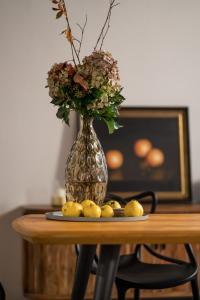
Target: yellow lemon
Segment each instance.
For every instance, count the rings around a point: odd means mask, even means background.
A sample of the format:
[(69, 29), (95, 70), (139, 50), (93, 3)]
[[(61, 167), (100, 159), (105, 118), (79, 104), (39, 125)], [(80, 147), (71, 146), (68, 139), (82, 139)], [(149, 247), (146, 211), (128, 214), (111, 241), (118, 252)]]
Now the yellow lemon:
[(90, 205), (97, 205), (91, 200), (85, 199), (87, 200), (83, 200), (81, 203), (82, 207), (84, 208)]
[(72, 217), (79, 217), (81, 214), (83, 210), (83, 208), (81, 204), (76, 202), (70, 201), (68, 201), (63, 205), (62, 210), (63, 216)]
[(109, 205), (105, 205), (101, 207), (101, 217), (113, 217), (114, 216), (114, 212), (112, 207)]
[(106, 202), (106, 205), (108, 205), (112, 207), (114, 209), (122, 208), (121, 207), (121, 206), (119, 202), (115, 200), (108, 200), (110, 201)]
[(90, 204), (87, 206), (83, 208), (83, 213), (84, 217), (96, 218), (100, 218), (101, 214), (101, 209), (98, 205), (91, 203), (93, 204)]
[(131, 217), (142, 216), (144, 211), (143, 212), (143, 208), (141, 204), (136, 200), (131, 200), (131, 201), (127, 203), (124, 209), (124, 215), (128, 217)]

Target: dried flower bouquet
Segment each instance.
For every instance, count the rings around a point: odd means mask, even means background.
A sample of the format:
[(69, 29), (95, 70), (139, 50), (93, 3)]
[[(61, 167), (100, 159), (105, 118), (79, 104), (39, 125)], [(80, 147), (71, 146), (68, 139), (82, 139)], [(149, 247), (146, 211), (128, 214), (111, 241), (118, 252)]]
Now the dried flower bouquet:
[(110, 21), (112, 9), (120, 3), (115, 3), (116, 0), (109, 0), (109, 7), (105, 22), (102, 28), (93, 51), (91, 55), (84, 57), (81, 62), (80, 55), (84, 34), (87, 22), (87, 15), (86, 17), (84, 25), (82, 26), (78, 24), (81, 32), (81, 36), (80, 39), (75, 38), (72, 32), (68, 16), (68, 11), (64, 0), (52, 0), (54, 7), (52, 8), (56, 13), (56, 18), (65, 17), (67, 22), (67, 28), (62, 31), (69, 43), (71, 48), (72, 59), (62, 63), (54, 64), (48, 73), (47, 81), (49, 90), (49, 94), (52, 99), (51, 103), (58, 107), (57, 117), (64, 120), (69, 125), (69, 114), (72, 109), (85, 117), (98, 118), (106, 123), (110, 133), (119, 128), (120, 126), (117, 121), (118, 111), (120, 104), (123, 102), (124, 98), (121, 93), (122, 88), (120, 84), (119, 71), (118, 72), (117, 62), (110, 53), (102, 50), (102, 47), (110, 26)]

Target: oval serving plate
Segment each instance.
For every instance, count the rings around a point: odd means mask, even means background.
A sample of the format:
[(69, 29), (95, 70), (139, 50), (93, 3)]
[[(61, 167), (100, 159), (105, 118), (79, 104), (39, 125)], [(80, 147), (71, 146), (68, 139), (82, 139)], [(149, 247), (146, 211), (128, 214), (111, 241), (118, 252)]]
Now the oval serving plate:
[(45, 214), (47, 219), (52, 220), (64, 221), (79, 222), (127, 222), (142, 221), (147, 220), (149, 216), (148, 215), (144, 215), (139, 217), (113, 217), (107, 218), (103, 217), (99, 218), (78, 217), (67, 217), (63, 216), (61, 211), (57, 211), (53, 212), (48, 212)]

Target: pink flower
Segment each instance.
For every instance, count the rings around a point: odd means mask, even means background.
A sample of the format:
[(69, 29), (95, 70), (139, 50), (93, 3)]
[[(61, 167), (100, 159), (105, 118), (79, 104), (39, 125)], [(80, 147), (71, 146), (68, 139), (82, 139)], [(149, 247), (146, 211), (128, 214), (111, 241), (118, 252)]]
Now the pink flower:
[(74, 82), (80, 84), (84, 90), (84, 91), (88, 91), (89, 87), (88, 84), (81, 75), (76, 73), (73, 79), (74, 79)]
[(70, 75), (70, 77), (74, 75), (75, 74), (75, 70), (71, 64), (68, 64), (67, 67), (67, 72), (69, 77)]

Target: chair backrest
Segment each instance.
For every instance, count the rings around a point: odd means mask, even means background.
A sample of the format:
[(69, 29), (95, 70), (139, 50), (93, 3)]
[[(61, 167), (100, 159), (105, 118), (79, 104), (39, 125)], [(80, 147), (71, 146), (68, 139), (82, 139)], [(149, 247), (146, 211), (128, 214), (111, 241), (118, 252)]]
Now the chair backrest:
[[(189, 262), (184, 261), (176, 258), (172, 257), (165, 256), (157, 252), (152, 246), (145, 244), (144, 244), (140, 246), (142, 246), (153, 256), (166, 262), (176, 264), (182, 265), (185, 264), (189, 264), (193, 266), (196, 270), (197, 272), (198, 265), (194, 255), (193, 250), (191, 244), (184, 244), (185, 251), (188, 257), (189, 261)], [(134, 256), (135, 254), (138, 259), (139, 257), (139, 253), (136, 253), (135, 251)]]
[(198, 265), (194, 254), (193, 251), (192, 245), (190, 244), (184, 244), (187, 255), (191, 264), (198, 269)]
[[(105, 198), (104, 202), (106, 202), (109, 200), (115, 200), (119, 202), (122, 206), (127, 204), (129, 201), (133, 199), (142, 201), (147, 199), (150, 198), (151, 202), (150, 209), (149, 213), (155, 213), (157, 204), (157, 200), (156, 195), (155, 193), (151, 191), (147, 191), (147, 192), (140, 193), (135, 195), (135, 194), (131, 196), (124, 198), (121, 197), (121, 196), (114, 194), (107, 194)], [(97, 267), (98, 263), (98, 258), (96, 254), (93, 261), (91, 273), (95, 274), (96, 272)], [(77, 258), (80, 252), (80, 245), (75, 245), (75, 251), (77, 256)], [(140, 251), (141, 245), (137, 244), (135, 249), (135, 253), (138, 253), (138, 256)]]
[[(148, 199), (150, 199), (150, 208), (149, 213), (156, 213), (157, 201), (158, 203), (157, 198), (155, 193), (151, 191), (147, 191), (141, 193), (124, 198), (118, 195), (114, 194), (107, 194), (107, 195), (104, 202), (111, 200), (115, 200), (119, 202), (121, 205), (125, 205), (127, 203), (132, 199), (139, 200), (142, 202)], [(139, 258), (140, 256), (141, 249), (142, 245), (149, 253), (156, 257), (164, 260), (171, 263), (182, 264), (186, 263), (184, 261), (169, 257), (164, 256), (154, 250), (154, 248), (149, 245), (143, 244), (145, 245), (139, 244), (137, 244), (134, 251), (133, 255)], [(189, 259), (190, 264), (192, 264), (197, 270), (197, 263), (194, 255), (193, 252), (192, 246), (189, 244), (184, 244), (185, 250)], [(98, 257), (99, 256), (95, 255), (93, 262), (91, 273), (96, 274), (97, 267), (98, 263)], [(78, 257), (80, 250), (80, 245), (75, 245), (75, 249)]]
[[(146, 199), (150, 199), (150, 204), (151, 202), (149, 213), (154, 213), (156, 212), (157, 202), (157, 198), (155, 193), (151, 191), (147, 191), (137, 194), (136, 194), (123, 198), (115, 194), (108, 194), (105, 199), (105, 201), (108, 201), (110, 199), (118, 201), (121, 205), (125, 205), (130, 201), (133, 199), (138, 200), (139, 200), (142, 202), (148, 200)], [(135, 248), (134, 256), (135, 255), (139, 257), (140, 255), (141, 246), (140, 244), (137, 244)]]
[[(151, 191), (147, 191), (147, 192), (140, 193), (132, 196), (126, 197), (128, 198), (123, 198), (118, 195), (114, 194), (110, 194), (110, 193), (106, 195), (104, 202), (106, 202), (110, 200), (114, 200), (118, 201), (121, 205), (125, 205), (126, 204), (131, 200), (133, 199), (142, 201), (143, 200), (150, 198), (151, 199), (150, 212), (150, 213), (154, 213), (156, 210), (157, 203), (157, 199), (155, 193)], [(98, 261), (98, 257), (96, 254), (93, 261), (91, 273), (95, 274), (97, 269)], [(78, 258), (80, 251), (80, 245), (75, 245), (75, 251)], [(136, 251), (139, 252), (141, 245), (136, 245)]]
[[(156, 252), (152, 246), (144, 244), (145, 245), (137, 244), (135, 248), (134, 256), (135, 254), (138, 258), (140, 255), (141, 247), (143, 246), (146, 250), (154, 256), (158, 258), (162, 259), (171, 263), (180, 264), (187, 263), (181, 260), (169, 257), (164, 256), (159, 253)], [(156, 211), (157, 203), (158, 203), (156, 195), (154, 192), (149, 191), (147, 192), (141, 193), (137, 195), (131, 196), (124, 199), (122, 200), (126, 203), (132, 199), (143, 200), (147, 197), (151, 197), (151, 204), (150, 213), (155, 213)], [(193, 251), (191, 244), (184, 244), (185, 250), (189, 260), (189, 263), (195, 267), (196, 269), (198, 265), (194, 254)]]
[[(114, 194), (109, 194), (107, 195), (107, 199), (111, 199), (119, 201), (122, 205), (124, 205), (128, 202), (133, 199), (140, 200), (141, 202), (149, 198), (151, 199), (151, 203), (149, 213), (152, 213), (151, 214), (156, 212), (157, 202), (158, 204), (157, 198), (155, 193), (151, 191), (147, 191), (147, 192), (140, 193), (135, 195), (124, 198)], [(181, 264), (185, 264), (186, 262), (181, 260), (170, 257), (167, 257), (156, 252), (154, 248), (155, 248), (154, 245), (138, 244), (137, 244), (134, 251), (133, 255), (137, 257), (138, 258), (140, 257), (141, 249), (142, 245), (149, 253), (158, 258), (166, 261), (170, 263)], [(191, 244), (184, 244), (185, 250), (189, 260), (189, 263), (195, 267), (197, 269), (198, 264), (197, 263)]]

